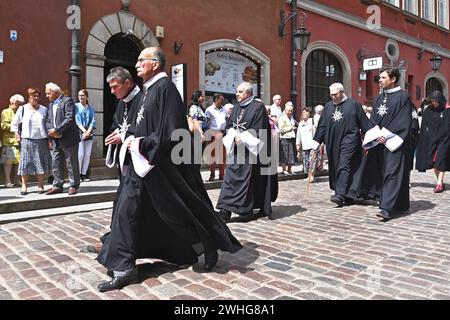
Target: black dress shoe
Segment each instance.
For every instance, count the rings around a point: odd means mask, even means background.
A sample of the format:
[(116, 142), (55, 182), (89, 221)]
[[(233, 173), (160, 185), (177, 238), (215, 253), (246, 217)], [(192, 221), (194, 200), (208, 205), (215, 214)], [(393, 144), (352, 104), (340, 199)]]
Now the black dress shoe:
[(217, 250), (212, 250), (214, 251), (205, 251), (204, 255), (205, 257), (205, 263), (203, 269), (205, 271), (211, 271), (217, 263), (218, 259), (218, 255)]
[(331, 195), (330, 201), (336, 204), (336, 207), (339, 208), (344, 206), (344, 200), (333, 195), (332, 197)]
[(119, 276), (114, 276), (111, 281), (100, 283), (97, 288), (101, 292), (105, 292), (113, 290), (119, 290), (131, 284), (135, 284), (139, 283), (139, 278), (137, 274), (136, 274), (131, 275)]
[(388, 220), (392, 219), (391, 215), (390, 214), (387, 210), (383, 209), (381, 209), (379, 213), (377, 215), (378, 217), (382, 217), (384, 220)]
[(253, 212), (250, 212), (237, 216), (234, 221), (239, 222), (249, 222), (253, 220), (254, 220), (255, 216), (254, 217)]
[(218, 214), (221, 219), (225, 222), (230, 222), (231, 218), (231, 212), (225, 209), (221, 209)]

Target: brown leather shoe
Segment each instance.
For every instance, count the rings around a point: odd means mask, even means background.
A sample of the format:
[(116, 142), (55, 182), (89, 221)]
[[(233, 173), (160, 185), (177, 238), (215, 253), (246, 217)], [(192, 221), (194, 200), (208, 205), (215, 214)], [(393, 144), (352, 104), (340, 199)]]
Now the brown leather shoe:
[(60, 193), (62, 193), (62, 189), (58, 188), (54, 188), (54, 187), (50, 189), (46, 192), (46, 195), (52, 195)]
[(71, 187), (68, 189), (68, 193), (69, 195), (73, 195), (77, 194), (77, 189), (73, 187)]

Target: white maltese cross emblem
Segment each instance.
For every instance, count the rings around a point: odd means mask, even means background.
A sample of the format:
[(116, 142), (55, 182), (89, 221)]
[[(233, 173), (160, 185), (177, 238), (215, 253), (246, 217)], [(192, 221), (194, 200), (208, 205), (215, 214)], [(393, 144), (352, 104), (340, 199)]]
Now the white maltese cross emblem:
[(382, 117), (387, 114), (388, 108), (387, 109), (386, 104), (383, 104), (379, 106), (378, 109), (377, 114), (381, 116)]
[(140, 123), (144, 118), (144, 106), (141, 106), (141, 107), (137, 115), (136, 122), (138, 126)]
[(343, 113), (340, 110), (336, 109), (333, 114), (333, 117), (332, 117), (335, 122), (336, 122), (340, 121), (343, 117)]

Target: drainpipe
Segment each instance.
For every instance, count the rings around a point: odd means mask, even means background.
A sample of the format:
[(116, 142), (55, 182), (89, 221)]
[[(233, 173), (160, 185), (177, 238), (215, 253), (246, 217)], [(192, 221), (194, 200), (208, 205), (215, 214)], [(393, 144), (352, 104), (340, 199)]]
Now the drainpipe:
[[(77, 101), (77, 96), (80, 89), (80, 77), (81, 73), (80, 60), (80, 29), (74, 28), (71, 32), (71, 56), (72, 60), (69, 72), (71, 75), (71, 94), (74, 101)], [(70, 5), (75, 5), (80, 7), (80, 0), (70, 0)]]

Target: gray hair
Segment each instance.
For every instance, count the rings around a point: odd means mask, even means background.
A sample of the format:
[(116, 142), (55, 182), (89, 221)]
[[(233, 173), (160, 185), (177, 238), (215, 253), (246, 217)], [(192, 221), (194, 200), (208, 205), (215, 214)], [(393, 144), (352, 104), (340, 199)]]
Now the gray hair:
[(277, 95), (274, 95), (272, 99), (273, 101), (273, 102), (278, 99), (281, 99), (281, 96), (279, 94), (275, 94)]
[(340, 83), (334, 83), (332, 84), (331, 84), (329, 88), (330, 92), (334, 89), (338, 91), (344, 91), (344, 86)]
[(164, 70), (166, 62), (166, 56), (162, 49), (159, 47), (154, 47), (154, 49), (153, 54), (156, 59), (158, 59), (160, 66), (160, 70)]
[(253, 85), (252, 87), (251, 83), (247, 82), (243, 82), (241, 83), (240, 83), (238, 87), (242, 87), (244, 90), (252, 95), (253, 95)]
[(9, 102), (10, 100), (10, 104), (14, 104), (18, 101), (22, 103), (25, 103), (25, 100), (23, 96), (19, 94), (14, 94), (16, 95), (11, 96)]
[(133, 85), (133, 78), (131, 74), (128, 70), (121, 66), (119, 66), (111, 69), (109, 74), (108, 75), (106, 80), (108, 83), (114, 80), (121, 82), (119, 83), (123, 83), (127, 80), (131, 80), (130, 81)]
[(51, 90), (49, 91), (61, 93), (61, 89), (57, 84), (50, 82), (46, 84), (45, 87), (46, 90)]

